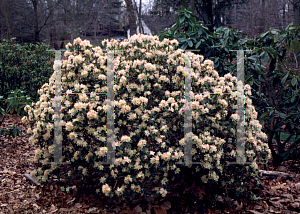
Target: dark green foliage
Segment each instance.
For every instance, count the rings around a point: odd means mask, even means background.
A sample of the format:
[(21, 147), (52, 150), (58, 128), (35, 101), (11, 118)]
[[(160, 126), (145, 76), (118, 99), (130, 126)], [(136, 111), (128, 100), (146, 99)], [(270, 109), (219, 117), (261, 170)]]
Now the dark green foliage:
[[(300, 29), (299, 25), (288, 25), (284, 30), (280, 31), (276, 29), (272, 29), (262, 34), (257, 38), (253, 40), (249, 40), (245, 43), (249, 47), (254, 50), (251, 57), (245, 59), (251, 62), (251, 67), (258, 73), (259, 77), (252, 78), (253, 97), (251, 97), (258, 113), (261, 124), (265, 126), (265, 131), (268, 135), (269, 139), (268, 143), (272, 153), (274, 165), (280, 165), (282, 161), (299, 158), (296, 147), (300, 143), (300, 139), (291, 139), (294, 135), (298, 136), (300, 133), (300, 129), (299, 125), (300, 117), (299, 87), (298, 83), (300, 80), (298, 61), (299, 59), (300, 45), (299, 41), (300, 37)], [(283, 139), (279, 136), (283, 130), (281, 126), (285, 125), (284, 131), (289, 133), (288, 139)], [(278, 147), (278, 155), (272, 145), (272, 139), (275, 137)], [(286, 145), (290, 146), (285, 150)], [(263, 65), (267, 65), (265, 68)]]
[(38, 100), (38, 95), (37, 90), (41, 88), (42, 85), (48, 81), (50, 77), (53, 73), (53, 63), (50, 59), (54, 59), (54, 52), (46, 52), (50, 47), (42, 43), (34, 44), (36, 45), (30, 44), (21, 45), (17, 43), (15, 38), (8, 40), (3, 40), (0, 44), (0, 73), (1, 77), (0, 84), (0, 92), (4, 97), (6, 93), (12, 90), (18, 89), (27, 91), (29, 96), (33, 98), (33, 100)]
[(4, 108), (6, 107), (4, 107), (5, 101), (5, 100), (3, 96), (0, 96), (0, 120), (2, 121), (5, 116), (7, 116), (6, 112)]
[[(7, 116), (7, 113), (12, 114), (16, 113), (18, 115), (22, 116), (26, 115), (24, 108), (27, 105), (31, 105), (32, 101), (32, 100), (28, 95), (24, 95), (25, 92), (20, 90), (21, 89), (17, 89), (17, 90), (9, 92), (8, 98), (5, 100), (3, 96), (0, 96), (0, 104), (1, 102), (0, 109), (0, 126), (4, 120), (4, 117)], [(21, 128), (13, 126), (7, 126), (9, 127), (0, 128), (0, 135), (8, 136), (10, 137), (14, 137), (22, 135)]]
[(24, 107), (27, 105), (31, 105), (32, 101), (33, 102), (31, 98), (27, 95), (26, 96), (23, 94), (27, 92), (23, 91), (20, 91), (22, 90), (18, 89), (14, 91), (12, 91), (10, 92), (8, 97), (6, 101), (5, 100), (5, 104), (7, 104), (6, 112), (12, 114), (16, 113), (18, 115), (23, 116), (26, 114), (24, 110)]
[[(177, 39), (181, 48), (185, 50), (194, 49), (198, 50), (193, 53), (198, 53), (214, 61), (215, 67), (221, 77), (228, 73), (236, 76), (236, 72), (237, 66), (231, 62), (236, 61), (236, 51), (231, 50), (252, 50), (252, 52), (245, 52), (244, 64), (245, 66), (245, 84), (249, 84), (252, 89), (252, 96), (250, 96), (256, 109), (260, 123), (264, 126), (263, 131), (268, 134), (269, 140), (269, 146), (272, 152), (275, 165), (280, 165), (283, 160), (299, 158), (296, 147), (300, 140), (290, 141), (292, 136), (300, 134), (300, 129), (299, 125), (300, 117), (300, 104), (299, 85), (300, 77), (299, 72), (300, 40), (300, 30), (299, 25), (289, 25), (283, 30), (271, 29), (254, 39), (242, 38), (240, 32), (222, 27), (218, 28), (215, 32), (210, 32), (206, 26), (202, 23), (196, 22), (195, 15), (187, 9), (182, 6), (181, 10), (175, 12), (179, 15), (174, 19), (179, 21), (172, 26), (172, 27), (160, 33), (160, 38), (161, 42), (164, 38), (173, 39)], [(286, 124), (286, 130), (291, 134), (282, 144), (280, 137), (281, 127)], [(271, 142), (274, 136), (277, 142), (279, 154), (276, 154)], [(286, 152), (284, 148), (287, 143), (291, 143), (290, 147)]]
[(7, 137), (8, 135), (9, 139), (11, 137), (16, 138), (14, 137), (22, 135), (22, 128), (21, 128), (14, 126), (7, 126), (9, 127), (0, 128), (0, 136), (3, 135)]
[(209, 59), (214, 61), (214, 65), (220, 76), (223, 76), (228, 73), (234, 74), (236, 70), (236, 66), (229, 62), (233, 61), (236, 56), (236, 51), (229, 51), (232, 50), (238, 50), (240, 47), (239, 41), (241, 37), (241, 33), (237, 31), (222, 27), (217, 28), (215, 32), (210, 32), (207, 26), (200, 22), (197, 22), (194, 14), (189, 10), (182, 7), (181, 10), (175, 12), (179, 15), (174, 19), (178, 21), (170, 28), (160, 33), (159, 37), (161, 41), (165, 38), (172, 39), (177, 39), (179, 43), (179, 48), (186, 50), (198, 50), (192, 52), (203, 55), (205, 59)]

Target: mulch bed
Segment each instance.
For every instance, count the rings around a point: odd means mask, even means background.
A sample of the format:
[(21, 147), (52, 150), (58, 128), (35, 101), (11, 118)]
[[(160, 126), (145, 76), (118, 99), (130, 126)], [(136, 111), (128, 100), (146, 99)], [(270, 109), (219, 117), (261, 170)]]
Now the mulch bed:
[(234, 205), (230, 206), (220, 201), (217, 208), (208, 208), (202, 209), (190, 203), (190, 197), (200, 197), (203, 193), (201, 187), (196, 187), (190, 192), (180, 195), (177, 193), (171, 193), (161, 200), (157, 199), (150, 204), (134, 201), (129, 204), (124, 203), (118, 204), (106, 197), (97, 198), (94, 196), (86, 196), (82, 195), (78, 196), (71, 195), (61, 192), (57, 182), (49, 183), (49, 186), (45, 187), (36, 186), (30, 183), (24, 176), (24, 174), (29, 174), (36, 166), (33, 161), (34, 155), (34, 146), (28, 143), (28, 135), (25, 131), (27, 127), (21, 122), (21, 116), (13, 115), (8, 115), (1, 126), (5, 127), (15, 125), (23, 128), (23, 135), (12, 139), (2, 136), (0, 136), (0, 172), (1, 187), (0, 198), (0, 213), (103, 213), (111, 214), (116, 213), (131, 213), (136, 214), (140, 213), (145, 214), (153, 213), (157, 214), (170, 213), (189, 213), (193, 214), (198, 213), (252, 213), (256, 214), (263, 213), (300, 213), (300, 178), (298, 173), (300, 166), (299, 161), (291, 162), (284, 162), (281, 167), (276, 168), (269, 166), (266, 170), (279, 171), (297, 175), (294, 179), (263, 177), (261, 180), (264, 185), (264, 195), (260, 198), (262, 202), (255, 204), (250, 204), (246, 203), (242, 204), (234, 203)]

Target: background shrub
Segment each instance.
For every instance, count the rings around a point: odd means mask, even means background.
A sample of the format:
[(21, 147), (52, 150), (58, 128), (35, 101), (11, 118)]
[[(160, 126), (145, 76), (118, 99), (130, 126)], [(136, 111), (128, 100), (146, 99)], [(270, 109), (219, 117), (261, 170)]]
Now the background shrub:
[(21, 45), (17, 43), (15, 37), (9, 40), (5, 40), (1, 41), (0, 46), (0, 76), (1, 74), (0, 85), (1, 89), (0, 92), (2, 96), (6, 99), (7, 97), (7, 93), (13, 90), (19, 89), (23, 91), (27, 91), (28, 95), (33, 98), (34, 102), (38, 100), (38, 96), (37, 92), (43, 84), (47, 82), (53, 73), (53, 66), (54, 52), (47, 52), (50, 48), (50, 46), (43, 43)]

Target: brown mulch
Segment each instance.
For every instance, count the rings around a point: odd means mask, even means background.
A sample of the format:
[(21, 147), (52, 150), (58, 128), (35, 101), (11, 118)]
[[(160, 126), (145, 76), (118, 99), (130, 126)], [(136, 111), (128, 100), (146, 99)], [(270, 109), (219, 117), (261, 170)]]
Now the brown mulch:
[(264, 170), (278, 171), (298, 175), (293, 179), (262, 177), (261, 181), (264, 185), (264, 195), (260, 198), (262, 202), (255, 204), (241, 204), (235, 203), (232, 207), (220, 201), (218, 208), (206, 208), (205, 211), (194, 205), (187, 203), (192, 194), (196, 197), (201, 197), (202, 192), (200, 187), (196, 187), (188, 194), (181, 195), (182, 201), (178, 201), (177, 193), (171, 193), (162, 200), (157, 199), (150, 204), (140, 203), (133, 201), (129, 204), (122, 203), (118, 204), (108, 198), (104, 197), (97, 198), (92, 196), (77, 196), (71, 195), (61, 192), (57, 182), (50, 183), (48, 187), (42, 187), (31, 184), (24, 176), (25, 173), (29, 174), (36, 166), (33, 161), (34, 155), (34, 146), (29, 144), (25, 126), (21, 121), (22, 116), (10, 115), (3, 122), (2, 127), (15, 125), (23, 128), (23, 135), (12, 139), (0, 136), (0, 178), (1, 182), (0, 201), (0, 213), (85, 213), (105, 213), (109, 214), (118, 213), (148, 214), (181, 213), (188, 213), (192, 214), (199, 213), (252, 213), (256, 214), (263, 213), (300, 213), (299, 202), (300, 204), (300, 173), (298, 174), (300, 166), (299, 161), (293, 162), (284, 162), (281, 167), (275, 168), (271, 166)]

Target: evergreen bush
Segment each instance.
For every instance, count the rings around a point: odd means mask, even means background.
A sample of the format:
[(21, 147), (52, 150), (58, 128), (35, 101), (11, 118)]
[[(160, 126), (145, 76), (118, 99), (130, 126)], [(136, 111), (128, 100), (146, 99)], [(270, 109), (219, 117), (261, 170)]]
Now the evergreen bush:
[(0, 84), (0, 92), (2, 96), (6, 99), (9, 92), (18, 89), (26, 91), (28, 96), (32, 97), (34, 101), (38, 101), (38, 96), (37, 92), (43, 84), (47, 82), (53, 73), (51, 58), (54, 58), (54, 52), (46, 52), (50, 47), (44, 43), (30, 44), (26, 44), (22, 45), (17, 43), (16, 38), (12, 38), (9, 40), (4, 39), (0, 43), (0, 77), (1, 75)]
[[(268, 138), (261, 130), (255, 109), (250, 102), (251, 86), (245, 85), (245, 140), (246, 161), (253, 161), (251, 165), (231, 165), (227, 163), (236, 161), (236, 140), (236, 126), (238, 117), (236, 113), (237, 87), (237, 78), (228, 74), (220, 78), (211, 60), (204, 60), (204, 56), (191, 53), (192, 81), (191, 88), (193, 161), (202, 163), (198, 165), (175, 164), (184, 161), (184, 151), (185, 75), (184, 70), (186, 53), (181, 49), (177, 49), (179, 41), (166, 39), (160, 42), (157, 36), (148, 36), (138, 34), (122, 42), (115, 40), (104, 40), (102, 44), (106, 50), (122, 51), (114, 57), (114, 82), (115, 141), (116, 155), (115, 164), (110, 165), (98, 164), (107, 160), (107, 117), (106, 113), (107, 107), (105, 95), (100, 95), (90, 92), (107, 93), (107, 53), (99, 47), (92, 47), (89, 41), (78, 38), (71, 44), (67, 44), (64, 56), (68, 58), (62, 62), (62, 101), (62, 124), (63, 162), (72, 161), (69, 166), (45, 163), (53, 161), (54, 151), (54, 110), (52, 106), (55, 93), (55, 75), (37, 92), (41, 95), (39, 101), (30, 106), (24, 107), (29, 116), (23, 117), (23, 122), (31, 125), (28, 131), (30, 135), (29, 142), (38, 146), (35, 158), (39, 168), (32, 172), (43, 184), (55, 174), (69, 179), (64, 188), (67, 192), (74, 192), (80, 189), (94, 189), (97, 193), (112, 197), (116, 196), (119, 200), (131, 198), (143, 198), (150, 200), (151, 196), (166, 196), (169, 190), (168, 182), (181, 177), (183, 171), (190, 171), (194, 180), (201, 179), (201, 183), (234, 188), (237, 195), (247, 192), (250, 182), (256, 180), (256, 185), (259, 184), (257, 162), (266, 163), (270, 157), (270, 150), (264, 141)], [(63, 167), (69, 167), (63, 172)]]

